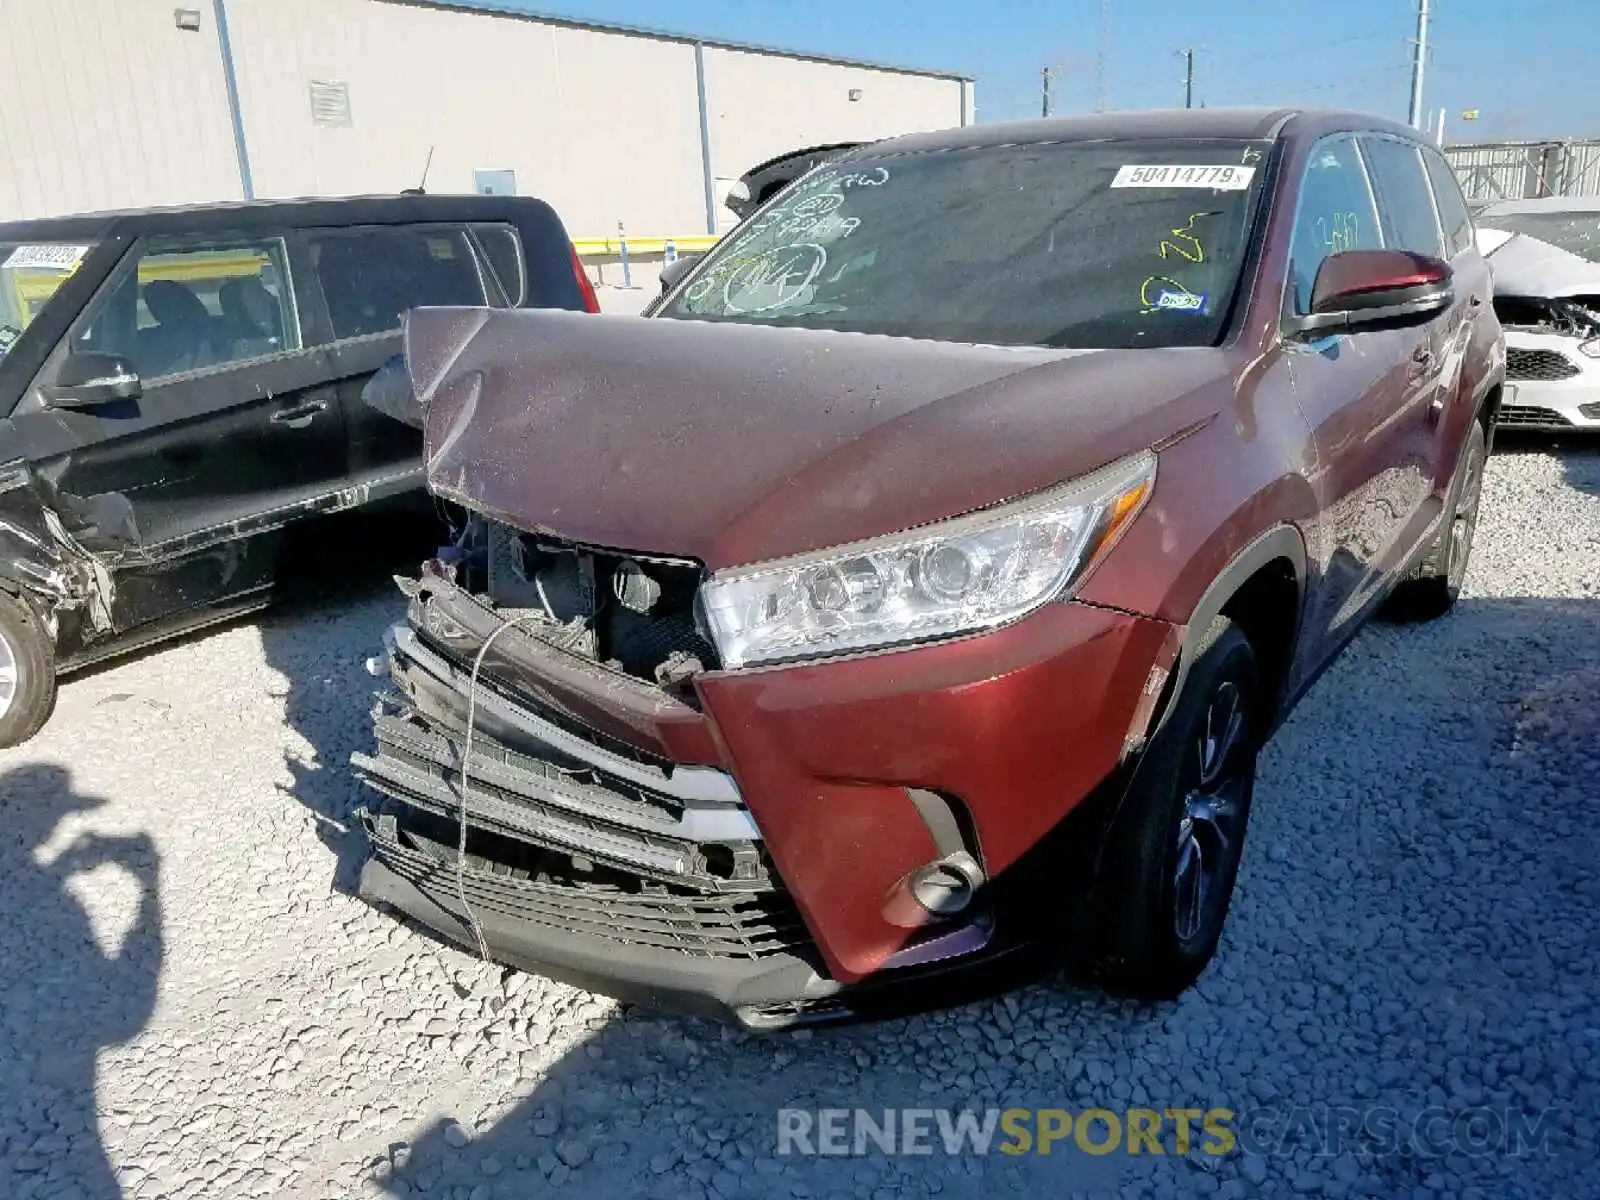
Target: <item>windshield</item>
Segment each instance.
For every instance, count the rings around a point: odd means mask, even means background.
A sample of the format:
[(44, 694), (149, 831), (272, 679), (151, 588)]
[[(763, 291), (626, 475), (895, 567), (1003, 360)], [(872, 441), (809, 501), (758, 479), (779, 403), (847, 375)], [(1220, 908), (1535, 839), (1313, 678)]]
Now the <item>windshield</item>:
[(1117, 348), (1212, 344), (1221, 334), (1244, 256), (1266, 143), (1143, 139), (1084, 143), (1045, 143), (855, 156), (822, 166), (795, 183), (709, 254), (656, 315), (675, 318), (760, 323), (977, 343)]
[(1478, 220), (1486, 226), (1533, 237), (1594, 262), (1600, 263), (1600, 212), (1545, 212), (1498, 215), (1482, 214)]
[(0, 358), (6, 353), (63, 282), (69, 278), (90, 248), (89, 244), (0, 242)]

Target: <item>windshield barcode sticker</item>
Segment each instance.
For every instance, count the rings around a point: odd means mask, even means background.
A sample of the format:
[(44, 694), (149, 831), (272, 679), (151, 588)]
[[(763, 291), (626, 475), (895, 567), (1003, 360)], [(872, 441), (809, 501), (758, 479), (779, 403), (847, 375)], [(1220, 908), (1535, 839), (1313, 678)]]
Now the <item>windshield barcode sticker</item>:
[(72, 271), (90, 248), (86, 245), (52, 244), (18, 245), (0, 266), (13, 269), (45, 269), (61, 271)]
[(1111, 184), (1113, 188), (1169, 187), (1223, 190), (1243, 190), (1249, 186), (1255, 173), (1255, 167), (1220, 165), (1125, 165), (1119, 168)]

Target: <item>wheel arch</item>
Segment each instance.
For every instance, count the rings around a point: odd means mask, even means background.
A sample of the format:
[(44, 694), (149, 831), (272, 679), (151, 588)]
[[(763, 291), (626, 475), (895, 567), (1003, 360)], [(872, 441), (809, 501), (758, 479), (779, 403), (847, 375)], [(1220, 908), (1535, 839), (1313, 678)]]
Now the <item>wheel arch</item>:
[(1272, 526), (1255, 537), (1234, 555), (1203, 591), (1185, 626), (1176, 662), (1168, 680), (1150, 735), (1165, 725), (1206, 634), (1218, 616), (1226, 616), (1239, 624), (1255, 650), (1270, 700), (1260, 733), (1265, 738), (1283, 713), (1294, 650), (1298, 640), (1306, 593), (1307, 554), (1303, 537), (1295, 527), (1286, 523)]

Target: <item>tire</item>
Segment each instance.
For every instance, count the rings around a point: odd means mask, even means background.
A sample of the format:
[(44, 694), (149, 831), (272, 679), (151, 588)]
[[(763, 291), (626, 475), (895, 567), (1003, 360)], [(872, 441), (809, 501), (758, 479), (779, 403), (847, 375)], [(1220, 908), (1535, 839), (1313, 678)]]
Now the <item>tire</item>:
[(30, 739), (44, 724), (52, 712), (56, 696), (56, 683), (53, 641), (40, 624), (34, 611), (24, 602), (0, 591), (0, 748), (15, 746)]
[(1169, 717), (1145, 753), (1106, 839), (1091, 909), (1089, 975), (1106, 989), (1144, 999), (1172, 999), (1194, 983), (1215, 954), (1235, 884), (1254, 787), (1259, 734), (1265, 725), (1255, 653), (1245, 635), (1226, 617), (1217, 617), (1204, 638)]
[(1424, 621), (1439, 618), (1453, 609), (1465, 577), (1477, 523), (1487, 445), (1484, 427), (1475, 420), (1462, 451), (1460, 465), (1446, 501), (1449, 518), (1441, 524), (1440, 531), (1425, 557), (1395, 589), (1382, 608), (1381, 616), (1392, 621)]

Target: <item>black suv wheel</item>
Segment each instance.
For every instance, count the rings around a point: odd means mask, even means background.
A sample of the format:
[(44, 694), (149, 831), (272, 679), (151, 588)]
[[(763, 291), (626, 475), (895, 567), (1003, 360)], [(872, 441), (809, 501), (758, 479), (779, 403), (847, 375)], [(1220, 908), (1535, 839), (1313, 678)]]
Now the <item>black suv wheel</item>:
[(31, 738), (47, 720), (54, 706), (56, 691), (53, 645), (32, 609), (20, 599), (0, 591), (0, 747), (15, 746)]

